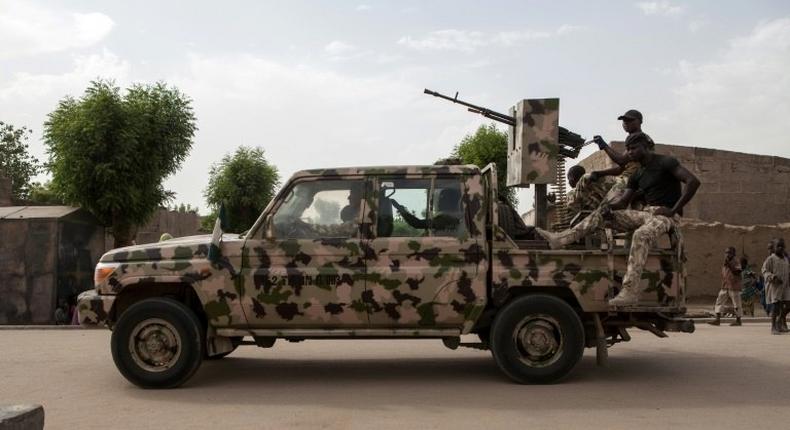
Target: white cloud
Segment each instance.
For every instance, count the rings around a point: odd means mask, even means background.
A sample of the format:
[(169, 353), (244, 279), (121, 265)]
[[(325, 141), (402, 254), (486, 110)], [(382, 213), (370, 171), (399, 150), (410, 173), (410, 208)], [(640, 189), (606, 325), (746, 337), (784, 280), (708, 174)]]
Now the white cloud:
[(433, 31), (423, 38), (413, 38), (410, 36), (405, 36), (398, 40), (398, 44), (417, 50), (445, 50), (471, 52), (480, 47), (485, 46), (491, 42), (483, 32), (448, 29), (444, 30)]
[(90, 81), (99, 77), (114, 79), (120, 82), (128, 80), (129, 63), (121, 59), (109, 51), (105, 50), (100, 54), (73, 57), (73, 69), (61, 74), (46, 74), (16, 73), (7, 83), (0, 85), (0, 102), (7, 105), (13, 102), (16, 106), (28, 102), (38, 104), (43, 99), (50, 98), (56, 100), (67, 94), (80, 95)]
[(662, 1), (639, 2), (635, 5), (646, 15), (654, 15), (673, 16), (678, 15), (684, 12), (684, 7), (672, 3), (666, 0), (660, 0)]
[(348, 44), (338, 40), (335, 40), (326, 45), (324, 49), (325, 52), (330, 55), (346, 55), (354, 52), (357, 50), (355, 46)]
[(417, 38), (410, 36), (404, 36), (398, 40), (398, 44), (417, 50), (424, 51), (438, 50), (455, 51), (470, 53), (480, 48), (491, 46), (509, 47), (530, 41), (562, 36), (578, 31), (585, 27), (565, 24), (552, 31), (533, 31), (529, 30), (511, 31), (505, 31), (491, 34), (483, 32), (451, 29), (434, 31), (421, 38)]
[(695, 33), (699, 31), (708, 25), (708, 21), (705, 19), (697, 19), (690, 21), (688, 24), (688, 28), (690, 32)]
[(675, 108), (658, 116), (656, 126), (661, 126), (661, 135), (667, 137), (666, 141), (690, 145), (771, 154), (790, 158), (790, 130), (787, 119), (790, 115), (790, 49), (790, 18), (784, 18), (758, 24), (748, 36), (731, 40), (727, 49), (714, 61), (703, 63), (681, 62), (676, 70), (683, 82), (675, 90)]
[(15, 0), (4, 0), (0, 5), (0, 58), (8, 58), (60, 51), (90, 46), (99, 42), (110, 32), (114, 25), (113, 19), (99, 12), (83, 13), (69, 13), (41, 6), (34, 3)]
[(372, 9), (372, 6), (365, 4), (360, 4), (355, 8), (356, 10), (361, 12), (368, 11)]

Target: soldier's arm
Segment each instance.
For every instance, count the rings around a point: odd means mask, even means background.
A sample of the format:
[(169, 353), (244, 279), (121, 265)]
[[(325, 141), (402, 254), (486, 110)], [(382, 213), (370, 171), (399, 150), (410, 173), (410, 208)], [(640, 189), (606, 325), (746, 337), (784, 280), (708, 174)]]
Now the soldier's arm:
[(611, 160), (621, 167), (628, 163), (630, 161), (628, 157), (624, 154), (617, 151), (608, 145), (603, 147), (603, 151), (608, 155)]
[(412, 227), (420, 229), (428, 229), (428, 224), (427, 220), (420, 219), (415, 216), (407, 209), (393, 199), (390, 199), (393, 205), (404, 220), (408, 224)]
[(615, 176), (619, 175), (624, 171), (623, 166), (618, 165), (611, 168), (606, 169), (592, 172), (593, 178), (596, 179), (603, 176)]
[(688, 202), (692, 199), (700, 185), (699, 179), (693, 174), (681, 165), (679, 163), (671, 173), (679, 180), (685, 184), (683, 188), (683, 193), (680, 199), (676, 203), (672, 209), (673, 214), (678, 214)]

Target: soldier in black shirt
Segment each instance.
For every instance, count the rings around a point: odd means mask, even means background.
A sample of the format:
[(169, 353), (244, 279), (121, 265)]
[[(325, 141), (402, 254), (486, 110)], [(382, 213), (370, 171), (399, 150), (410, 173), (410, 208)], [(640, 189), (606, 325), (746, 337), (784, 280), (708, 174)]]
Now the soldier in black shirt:
[[(676, 225), (684, 206), (694, 195), (699, 186), (699, 180), (673, 157), (656, 154), (648, 149), (649, 141), (639, 136), (631, 136), (626, 145), (626, 153), (631, 160), (639, 162), (641, 167), (629, 180), (627, 187), (622, 196), (609, 204), (602, 205), (583, 221), (572, 228), (559, 233), (552, 233), (536, 229), (539, 234), (548, 240), (551, 247), (556, 248), (575, 242), (603, 225), (606, 220), (614, 230), (634, 232), (628, 261), (628, 265), (620, 293), (608, 303), (614, 306), (637, 304), (640, 295), (639, 284), (649, 250), (661, 234), (665, 234)], [(626, 209), (636, 195), (642, 195), (646, 204), (642, 210)], [(681, 193), (681, 182), (685, 183), (685, 189)]]

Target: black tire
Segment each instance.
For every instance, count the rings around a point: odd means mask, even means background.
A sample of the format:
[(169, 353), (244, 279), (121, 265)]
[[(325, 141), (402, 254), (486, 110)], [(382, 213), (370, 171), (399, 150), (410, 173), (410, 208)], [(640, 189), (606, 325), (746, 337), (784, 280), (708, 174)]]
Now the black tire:
[(204, 359), (213, 361), (214, 360), (218, 360), (223, 358), (227, 356), (236, 350), (243, 339), (243, 337), (234, 337), (230, 339), (233, 345), (232, 350), (223, 353), (212, 356), (209, 356), (207, 349), (204, 348)]
[[(113, 330), (111, 341), (111, 349), (114, 362), (123, 376), (132, 383), (143, 388), (174, 388), (184, 383), (198, 370), (203, 358), (202, 330), (199, 320), (193, 312), (180, 302), (167, 298), (151, 298), (134, 304), (122, 313)], [(139, 339), (132, 344), (132, 338)]]
[(529, 295), (516, 298), (505, 306), (496, 317), (491, 332), (491, 349), (497, 365), (509, 378), (519, 383), (532, 383), (543, 384), (555, 382), (569, 374), (582, 357), (584, 349), (584, 329), (581, 321), (574, 309), (561, 299), (546, 295)]

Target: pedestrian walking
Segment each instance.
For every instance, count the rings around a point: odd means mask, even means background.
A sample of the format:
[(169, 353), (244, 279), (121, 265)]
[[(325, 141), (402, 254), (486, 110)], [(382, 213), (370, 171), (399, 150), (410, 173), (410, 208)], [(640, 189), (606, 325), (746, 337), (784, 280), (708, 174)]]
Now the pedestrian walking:
[(722, 282), (720, 290), (715, 303), (714, 310), (716, 314), (716, 319), (708, 324), (718, 326), (724, 309), (728, 302), (732, 304), (736, 318), (734, 322), (729, 325), (734, 326), (741, 326), (742, 322), (743, 308), (741, 300), (742, 281), (741, 276), (742, 269), (736, 258), (736, 251), (734, 247), (730, 246), (725, 251), (725, 257), (721, 272), (722, 276)]
[(782, 326), (779, 320), (782, 313), (782, 305), (785, 291), (788, 287), (788, 283), (790, 274), (790, 265), (785, 257), (785, 243), (783, 239), (779, 238), (773, 240), (773, 247), (774, 253), (768, 256), (762, 267), (762, 271), (765, 282), (765, 295), (767, 304), (772, 305), (771, 314), (771, 334), (778, 335), (788, 330)]
[(742, 257), (740, 261), (741, 269), (741, 281), (742, 287), (741, 294), (741, 298), (743, 309), (743, 315), (747, 314), (753, 317), (755, 316), (754, 309), (755, 302), (759, 302), (761, 293), (758, 283), (759, 280), (757, 274), (753, 271), (746, 257)]

